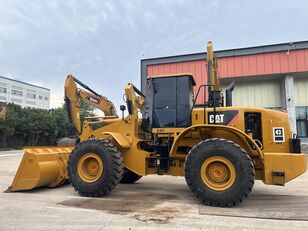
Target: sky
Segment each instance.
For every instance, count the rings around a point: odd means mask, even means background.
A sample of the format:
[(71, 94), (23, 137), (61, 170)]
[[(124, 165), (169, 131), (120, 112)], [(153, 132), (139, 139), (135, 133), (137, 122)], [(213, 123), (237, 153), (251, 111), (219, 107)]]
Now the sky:
[(0, 9), (0, 75), (38, 85), (51, 89), (51, 107), (59, 107), (63, 102), (63, 86), (67, 74), (72, 74), (86, 84), (115, 103), (117, 107), (123, 103), (124, 84), (132, 82), (140, 89), (140, 59), (147, 58), (203, 52), (207, 41), (213, 40), (215, 50), (229, 49), (270, 44), (308, 40), (308, 1), (302, 0), (270, 0), (247, 1), (241, 0), (126, 0), (119, 1), (91, 0), (84, 1), (70, 0), (50, 0), (46, 1), (36, 0), (1, 0)]

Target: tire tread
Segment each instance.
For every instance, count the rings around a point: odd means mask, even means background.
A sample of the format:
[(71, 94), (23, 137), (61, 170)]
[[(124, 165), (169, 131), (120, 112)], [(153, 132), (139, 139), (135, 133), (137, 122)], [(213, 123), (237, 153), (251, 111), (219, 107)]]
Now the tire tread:
[[(102, 139), (90, 139), (83, 142), (76, 146), (72, 152), (68, 161), (67, 169), (69, 180), (73, 188), (77, 192), (81, 195), (87, 197), (100, 197), (105, 196), (111, 192), (121, 180), (124, 170), (124, 161), (122, 156), (120, 152), (117, 148), (111, 141)], [(73, 162), (77, 161), (76, 158), (73, 158), (78, 152), (86, 147), (94, 147), (92, 146), (99, 147), (97, 146), (104, 148), (110, 155), (111, 161), (112, 167), (111, 165), (112, 172), (111, 177), (106, 180), (105, 184), (92, 186), (91, 190), (87, 190), (81, 189), (79, 185), (76, 183), (76, 173), (72, 172), (70, 167), (72, 166)]]
[[(219, 139), (215, 138), (212, 138), (199, 142), (188, 154), (186, 158), (185, 165), (185, 178), (188, 186), (193, 195), (199, 199), (203, 203), (206, 205), (218, 207), (231, 207), (235, 206), (240, 203), (248, 196), (251, 191), (253, 187), (254, 183), (255, 172), (253, 163), (250, 157), (246, 152), (246, 151), (232, 141), (220, 138)], [(199, 185), (195, 185), (194, 180), (194, 175), (190, 174), (192, 170), (196, 167), (193, 164), (193, 157), (196, 155), (195, 150), (199, 150), (201, 148), (210, 144), (216, 146), (222, 146), (226, 145), (230, 148), (236, 149), (245, 167), (245, 171), (247, 175), (248, 179), (244, 189), (242, 190), (236, 198), (226, 202), (221, 202), (224, 200), (212, 200), (206, 197), (206, 196), (200, 188)]]

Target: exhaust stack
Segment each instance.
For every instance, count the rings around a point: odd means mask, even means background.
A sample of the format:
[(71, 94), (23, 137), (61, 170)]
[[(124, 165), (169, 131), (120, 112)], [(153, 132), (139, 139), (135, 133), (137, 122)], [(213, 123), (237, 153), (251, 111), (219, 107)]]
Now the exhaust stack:
[(224, 106), (228, 107), (231, 107), (232, 105), (232, 93), (234, 89), (235, 83), (235, 81), (234, 81), (226, 88), (225, 92), (226, 98), (226, 105)]

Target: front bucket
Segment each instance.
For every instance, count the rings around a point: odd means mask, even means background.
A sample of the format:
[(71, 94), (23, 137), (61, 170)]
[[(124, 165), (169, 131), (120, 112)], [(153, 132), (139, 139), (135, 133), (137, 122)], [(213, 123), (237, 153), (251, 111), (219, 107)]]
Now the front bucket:
[(12, 184), (7, 191), (11, 192), (16, 191), (30, 190), (39, 187), (43, 186), (50, 187), (56, 187), (63, 184), (68, 178), (67, 175), (67, 161), (69, 156), (71, 152), (74, 147), (53, 147), (24, 147), (25, 152), (17, 171)]

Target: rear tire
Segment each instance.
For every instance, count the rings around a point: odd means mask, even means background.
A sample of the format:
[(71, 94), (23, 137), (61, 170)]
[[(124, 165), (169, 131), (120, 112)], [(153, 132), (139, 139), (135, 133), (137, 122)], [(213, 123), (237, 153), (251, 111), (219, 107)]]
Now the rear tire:
[(110, 193), (120, 181), (122, 177), (124, 169), (124, 162), (121, 154), (113, 143), (107, 140), (91, 139), (78, 144), (72, 152), (68, 161), (68, 172), (69, 180), (73, 187), (80, 195), (90, 197), (99, 197), (104, 196)]
[(224, 207), (231, 207), (236, 205), (244, 200), (252, 190), (254, 183), (254, 179), (255, 173), (253, 164), (250, 158), (244, 150), (238, 145), (228, 140), (214, 138), (199, 142), (189, 153), (185, 162), (185, 178), (190, 191), (206, 205)]
[(124, 169), (124, 173), (120, 182), (120, 183), (127, 184), (132, 184), (136, 182), (140, 179), (141, 179), (142, 176), (139, 175), (126, 168)]

